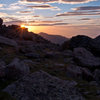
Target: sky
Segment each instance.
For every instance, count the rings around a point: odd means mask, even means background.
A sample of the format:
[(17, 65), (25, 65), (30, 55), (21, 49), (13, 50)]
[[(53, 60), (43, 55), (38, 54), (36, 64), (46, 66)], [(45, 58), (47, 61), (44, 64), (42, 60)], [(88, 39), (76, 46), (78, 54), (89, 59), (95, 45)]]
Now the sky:
[(55, 34), (62, 35), (67, 37), (71, 37), (75, 35), (87, 35), (93, 37), (100, 35), (100, 0), (0, 0), (0, 17), (3, 18), (4, 22), (4, 24), (9, 25), (14, 24), (21, 25), (25, 25), (30, 30), (28, 31), (32, 31), (36, 33), (43, 32), (50, 34)]

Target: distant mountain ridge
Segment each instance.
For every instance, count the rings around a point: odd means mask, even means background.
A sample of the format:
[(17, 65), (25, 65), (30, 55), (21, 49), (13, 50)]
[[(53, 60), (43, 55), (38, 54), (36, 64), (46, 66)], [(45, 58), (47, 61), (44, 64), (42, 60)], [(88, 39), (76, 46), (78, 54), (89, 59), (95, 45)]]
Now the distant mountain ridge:
[(69, 40), (69, 39), (63, 36), (59, 35), (53, 35), (41, 32), (40, 34), (39, 32), (39, 35), (48, 40), (52, 42), (53, 43), (62, 45), (61, 44), (63, 43), (68, 40)]

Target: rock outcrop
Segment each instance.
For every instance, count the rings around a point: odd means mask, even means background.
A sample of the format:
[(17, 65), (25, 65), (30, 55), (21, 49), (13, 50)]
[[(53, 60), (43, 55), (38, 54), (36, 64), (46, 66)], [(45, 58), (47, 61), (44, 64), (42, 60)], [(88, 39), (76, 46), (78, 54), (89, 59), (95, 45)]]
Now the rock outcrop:
[(79, 36), (72, 37), (70, 40), (70, 48), (73, 49), (79, 47), (81, 47), (88, 48), (92, 40), (90, 37), (82, 35), (77, 35)]
[(0, 17), (0, 28), (2, 26), (3, 22), (3, 21)]
[(0, 44), (3, 44), (11, 46), (16, 47), (18, 46), (16, 42), (16, 41), (13, 40), (2, 36), (0, 36)]
[(65, 42), (62, 46), (64, 49), (64, 50), (69, 48), (70, 49), (74, 50), (72, 49), (79, 47), (89, 48), (90, 44), (92, 40), (90, 37), (82, 35), (77, 35), (79, 36), (75, 36), (70, 39), (70, 40)]
[(91, 49), (91, 52), (96, 56), (100, 57), (100, 36), (99, 36), (94, 39), (93, 40), (90, 45)]

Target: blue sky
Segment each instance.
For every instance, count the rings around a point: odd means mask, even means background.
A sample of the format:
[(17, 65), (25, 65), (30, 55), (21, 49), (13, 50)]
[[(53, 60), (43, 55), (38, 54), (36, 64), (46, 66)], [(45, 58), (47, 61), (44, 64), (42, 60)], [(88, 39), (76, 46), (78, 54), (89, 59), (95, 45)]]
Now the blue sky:
[[(93, 21), (93, 23), (98, 25), (100, 21), (99, 19), (100, 17), (100, 0), (0, 0), (0, 17), (2, 17), (4, 19), (5, 23), (9, 24), (15, 22), (13, 23), (19, 24), (24, 23), (32, 25), (50, 25), (82, 25), (82, 22), (87, 25), (87, 24), (91, 24)], [(81, 8), (82, 7), (86, 8), (85, 9), (85, 10)], [(78, 10), (79, 6), (81, 9)], [(47, 24), (46, 22), (47, 20)], [(53, 22), (54, 20), (54, 24)], [(51, 2), (48, 2), (49, 1)], [(54, 2), (55, 1), (57, 2)], [(80, 13), (77, 13), (78, 12)], [(72, 14), (73, 13), (75, 14)], [(35, 23), (32, 23), (33, 22)]]
[[(100, 0), (0, 0), (0, 17), (3, 18), (5, 24), (9, 25), (10, 24), (17, 24), (19, 25), (24, 24), (28, 26), (65, 26), (73, 26), (71, 27), (78, 26), (82, 26), (89, 27), (94, 25), (95, 26), (100, 26)], [(58, 33), (60, 34), (59, 31)]]

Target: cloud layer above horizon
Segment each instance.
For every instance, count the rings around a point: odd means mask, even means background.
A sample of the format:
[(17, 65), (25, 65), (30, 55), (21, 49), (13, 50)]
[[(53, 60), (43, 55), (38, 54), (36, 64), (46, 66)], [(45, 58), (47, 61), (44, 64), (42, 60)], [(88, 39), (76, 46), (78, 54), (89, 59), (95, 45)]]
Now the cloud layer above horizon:
[(93, 1), (97, 1), (95, 0), (20, 0), (25, 2), (29, 2), (33, 3), (31, 2), (36, 3), (55, 3), (55, 2), (59, 3), (63, 3), (74, 4), (87, 3)]
[(9, 25), (10, 24), (16, 24), (21, 25), (19, 24), (24, 24), (32, 26), (63, 26), (68, 26), (85, 25), (99, 25), (100, 23), (100, 1), (98, 0), (0, 0), (0, 17), (4, 19), (5, 24)]

